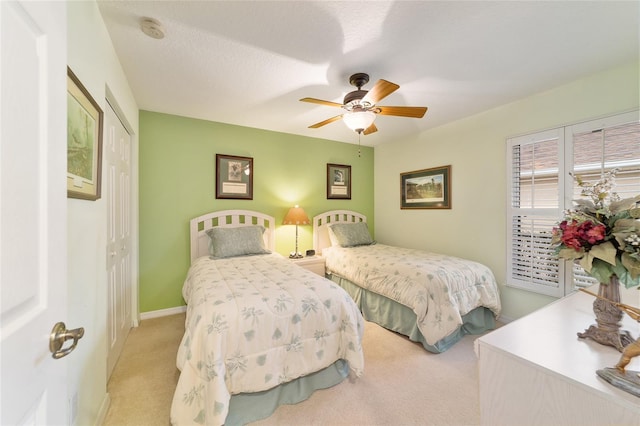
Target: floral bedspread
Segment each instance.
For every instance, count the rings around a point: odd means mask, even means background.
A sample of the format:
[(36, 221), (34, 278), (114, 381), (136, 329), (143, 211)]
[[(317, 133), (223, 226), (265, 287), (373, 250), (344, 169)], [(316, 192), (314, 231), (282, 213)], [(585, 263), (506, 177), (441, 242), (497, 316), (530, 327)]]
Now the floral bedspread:
[(222, 425), (228, 413), (230, 395), (239, 393), (262, 391), (322, 369), (339, 359), (348, 360), (352, 373), (359, 377), (363, 370), (364, 362), (361, 344), (364, 322), (358, 308), (346, 292), (336, 284), (294, 264), (280, 255), (273, 254), (212, 260), (208, 257), (199, 258), (192, 264), (183, 287), (183, 296), (187, 303), (186, 330), (178, 351), (177, 366), (181, 371), (171, 409), (171, 423), (180, 425), (189, 424)]
[(327, 270), (349, 280), (370, 291), (382, 295), (410, 308), (414, 311), (417, 317), (417, 326), (429, 344), (434, 344), (457, 329), (463, 322), (461, 317), (479, 306), (489, 308), (496, 316), (500, 314), (501, 306), (496, 280), (491, 270), (482, 264), (469, 260), (418, 250), (378, 244), (346, 248), (332, 247), (323, 249), (322, 255), (326, 258), (326, 266)]

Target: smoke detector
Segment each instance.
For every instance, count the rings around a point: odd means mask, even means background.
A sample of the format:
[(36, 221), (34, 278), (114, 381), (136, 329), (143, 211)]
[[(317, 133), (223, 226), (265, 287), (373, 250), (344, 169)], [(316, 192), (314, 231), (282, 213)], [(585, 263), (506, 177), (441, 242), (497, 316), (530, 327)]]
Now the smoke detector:
[(150, 18), (143, 18), (141, 21), (141, 30), (148, 36), (156, 39), (160, 39), (164, 38), (165, 34), (164, 30), (161, 24), (157, 20)]

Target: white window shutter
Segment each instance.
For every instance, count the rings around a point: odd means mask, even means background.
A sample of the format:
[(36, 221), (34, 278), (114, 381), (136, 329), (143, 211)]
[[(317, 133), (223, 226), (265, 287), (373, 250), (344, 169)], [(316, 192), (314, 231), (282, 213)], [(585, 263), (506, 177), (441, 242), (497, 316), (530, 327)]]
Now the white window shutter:
[(581, 198), (581, 189), (569, 174), (579, 175), (585, 182), (593, 182), (601, 178), (602, 173), (618, 168), (615, 190), (622, 199), (640, 194), (640, 128), (639, 111), (634, 111), (570, 126), (513, 138), (507, 140), (507, 197), (507, 285), (557, 297), (561, 297), (579, 287), (586, 287), (596, 282), (580, 266), (569, 261), (557, 259), (551, 245), (552, 230), (564, 216), (564, 211), (573, 207), (573, 200)]
[(564, 156), (563, 147), (564, 133), (559, 129), (547, 131), (508, 140), (508, 186), (509, 204), (507, 210), (508, 218), (507, 241), (507, 285), (557, 297), (564, 295), (563, 280), (559, 280), (559, 275), (564, 273), (562, 264), (556, 257), (551, 246), (551, 232), (561, 214), (562, 194), (561, 188), (564, 182), (558, 175)]

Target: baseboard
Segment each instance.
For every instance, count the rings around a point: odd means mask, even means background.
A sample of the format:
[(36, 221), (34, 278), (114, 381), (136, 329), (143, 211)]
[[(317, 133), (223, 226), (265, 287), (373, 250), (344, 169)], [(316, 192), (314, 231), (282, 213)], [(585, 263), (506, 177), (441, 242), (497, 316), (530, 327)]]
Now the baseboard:
[(104, 424), (110, 405), (110, 397), (109, 393), (106, 393), (102, 403), (98, 412), (98, 413), (95, 424), (96, 426), (100, 426)]
[(509, 323), (513, 321), (514, 321), (514, 319), (509, 317), (506, 317), (502, 315), (500, 315), (497, 319), (497, 321), (502, 323), (505, 324)]
[(140, 314), (140, 320), (143, 320), (155, 318), (167, 316), (178, 314), (186, 312), (186, 306), (182, 306), (178, 307), (170, 308), (160, 310), (145, 312)]

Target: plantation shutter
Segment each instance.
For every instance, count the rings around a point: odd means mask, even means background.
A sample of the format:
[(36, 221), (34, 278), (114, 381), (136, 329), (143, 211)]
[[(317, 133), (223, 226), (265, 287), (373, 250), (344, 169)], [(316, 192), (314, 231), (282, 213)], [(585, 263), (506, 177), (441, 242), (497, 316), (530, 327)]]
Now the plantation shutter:
[(564, 211), (574, 206), (573, 200), (582, 198), (581, 190), (571, 175), (579, 175), (583, 181), (592, 183), (600, 179), (603, 173), (617, 168), (615, 192), (622, 198), (629, 198), (640, 194), (640, 131), (639, 112), (635, 111), (507, 140), (508, 170), (507, 190), (508, 194), (507, 217), (507, 285), (557, 297), (561, 297), (577, 288), (590, 286), (596, 282), (575, 262), (557, 259), (550, 244), (553, 227), (562, 220)]
[(556, 225), (561, 214), (561, 189), (564, 181), (558, 177), (564, 155), (563, 150), (563, 134), (559, 129), (508, 140), (508, 161), (511, 174), (508, 180), (509, 193), (507, 241), (508, 246), (507, 273), (508, 280), (507, 285), (558, 297), (565, 294), (559, 276), (563, 271), (551, 245), (552, 228)]
[[(640, 122), (624, 124), (606, 128), (577, 133), (573, 135), (574, 154), (573, 167), (573, 172), (587, 182), (593, 182), (599, 179), (606, 172), (617, 169), (615, 192), (622, 198), (630, 198), (640, 193)], [(580, 198), (580, 188), (576, 185), (574, 189), (574, 199)]]
[[(601, 121), (589, 122), (571, 126), (567, 130), (567, 140), (571, 142), (573, 151), (572, 162), (573, 174), (579, 176), (585, 182), (592, 183), (600, 179), (605, 172), (617, 169), (615, 191), (621, 199), (633, 197), (640, 194), (640, 125), (637, 121), (637, 114), (625, 114)], [(587, 274), (577, 263), (572, 266), (573, 274), (573, 288), (587, 287), (598, 281)], [(572, 199), (582, 198), (580, 187), (574, 183), (572, 190)]]

